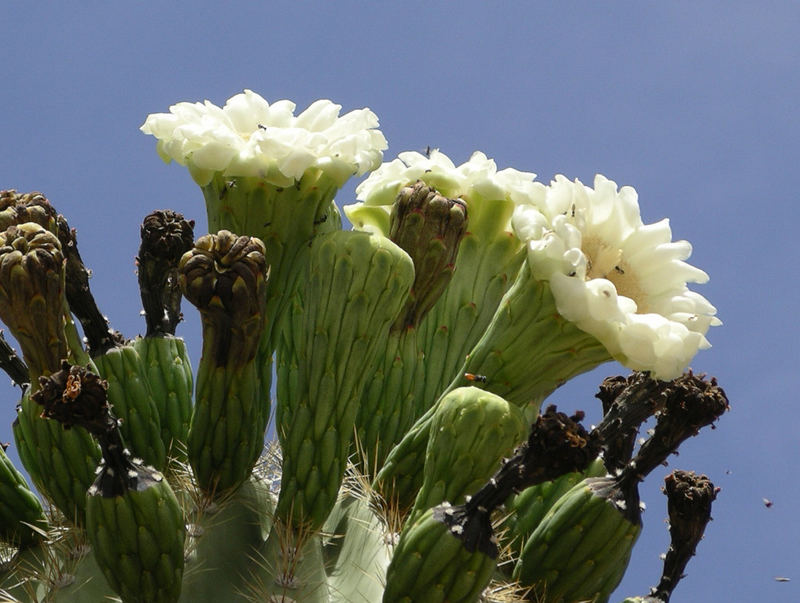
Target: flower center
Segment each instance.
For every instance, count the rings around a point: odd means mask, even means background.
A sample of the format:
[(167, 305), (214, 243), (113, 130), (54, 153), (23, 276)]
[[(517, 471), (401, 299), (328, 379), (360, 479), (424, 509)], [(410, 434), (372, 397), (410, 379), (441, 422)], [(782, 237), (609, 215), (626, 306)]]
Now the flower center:
[(618, 294), (629, 298), (637, 303), (637, 313), (647, 313), (647, 295), (640, 285), (634, 271), (623, 256), (622, 250), (608, 244), (599, 237), (593, 236), (585, 237), (582, 242), (582, 250), (587, 260), (586, 280), (597, 278), (603, 278), (613, 282)]

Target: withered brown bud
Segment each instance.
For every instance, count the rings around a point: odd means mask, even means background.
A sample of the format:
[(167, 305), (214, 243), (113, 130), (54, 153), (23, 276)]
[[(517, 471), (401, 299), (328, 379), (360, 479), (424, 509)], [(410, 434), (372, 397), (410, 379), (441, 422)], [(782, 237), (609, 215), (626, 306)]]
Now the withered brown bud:
[(107, 382), (83, 367), (71, 365), (64, 361), (60, 370), (46, 377), (40, 377), (39, 381), (40, 389), (30, 397), (43, 407), (42, 416), (60, 422), (66, 430), (76, 425), (82, 427), (97, 437), (115, 429), (116, 422), (110, 417), (107, 396)]
[(148, 335), (159, 333), (173, 334), (180, 319), (180, 305), (181, 293), (178, 281), (177, 268), (182, 256), (192, 248), (194, 220), (185, 220), (183, 215), (169, 210), (157, 210), (146, 216), (140, 229), (141, 243), (137, 260), (139, 286), (146, 318)]

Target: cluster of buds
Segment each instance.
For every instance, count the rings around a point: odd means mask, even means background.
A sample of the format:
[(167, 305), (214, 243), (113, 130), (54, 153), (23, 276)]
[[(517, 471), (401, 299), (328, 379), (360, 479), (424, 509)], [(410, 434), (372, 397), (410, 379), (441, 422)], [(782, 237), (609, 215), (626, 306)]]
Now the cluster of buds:
[[(112, 329), (94, 301), (75, 232), (40, 193), (0, 192), (0, 317), (20, 346), (21, 356), (0, 336), (0, 366), (24, 389), (14, 427), (16, 449), (42, 500), (0, 450), (0, 539), (15, 551), (12, 560), (0, 569), (0, 589), (13, 600), (232, 601), (607, 601), (623, 577), (642, 526), (638, 485), (687, 439), (715, 421), (729, 406), (717, 383), (684, 371), (717, 321), (714, 306), (686, 285), (708, 277), (688, 263), (690, 244), (672, 241), (668, 223), (642, 224), (635, 192), (599, 176), (591, 187), (559, 177), (545, 187), (531, 173), (502, 169), (480, 152), (458, 167), (441, 152), (407, 153), (381, 165), (386, 142), (368, 108), (339, 116), (340, 106), (321, 100), (296, 116), (289, 100), (270, 103), (249, 90), (224, 105), (180, 103), (147, 119), (141, 130), (156, 137), (161, 158), (186, 165), (203, 193), (211, 233), (194, 240), (193, 221), (166, 209), (145, 216), (136, 263), (146, 326), (144, 335), (129, 339)], [(647, 599), (667, 602), (701, 536), (717, 491), (706, 477), (678, 471), (666, 479), (672, 539), (661, 580)], [(612, 359), (638, 372), (605, 381), (600, 390), (604, 419), (591, 431), (582, 427), (583, 411), (569, 416), (542, 402), (565, 381)], [(182, 297), (196, 307), (202, 319), (202, 351), (195, 371), (178, 336)], [(373, 172), (357, 189), (359, 202), (343, 208), (355, 229), (344, 231), (334, 197), (349, 177)], [(636, 449), (638, 429), (655, 416), (654, 434)], [(275, 395), (274, 442), (266, 443)]]

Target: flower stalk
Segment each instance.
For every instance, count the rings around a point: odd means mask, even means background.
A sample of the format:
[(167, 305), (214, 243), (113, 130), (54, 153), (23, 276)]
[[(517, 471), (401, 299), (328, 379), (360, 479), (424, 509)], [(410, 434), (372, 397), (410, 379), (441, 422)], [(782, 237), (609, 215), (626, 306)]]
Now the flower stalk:
[(179, 280), (184, 296), (200, 311), (203, 329), (203, 347), (197, 377), (196, 401), (188, 436), (188, 455), (198, 483), (207, 493), (220, 496), (242, 484), (248, 477), (264, 446), (264, 437), (269, 416), (269, 398), (259, 387), (256, 357), (259, 343), (265, 324), (264, 308), (268, 274), (262, 242), (256, 238), (236, 235), (224, 229), (215, 235), (207, 235), (197, 240), (193, 249), (182, 256), (179, 267)]
[(393, 207), (389, 225), (389, 238), (409, 255), (414, 265), (414, 281), (404, 306), (391, 327), (385, 348), (376, 355), (384, 361), (377, 366), (374, 376), (365, 386), (356, 421), (356, 432), (360, 454), (359, 464), (364, 474), (375, 475), (383, 465), (387, 454), (418, 417), (423, 404), (416, 399), (425, 373), (424, 351), (418, 347), (418, 326), (451, 282), (460, 243), (466, 232), (467, 220), (466, 210), (463, 202), (444, 198), (432, 188), (419, 181), (400, 191)]

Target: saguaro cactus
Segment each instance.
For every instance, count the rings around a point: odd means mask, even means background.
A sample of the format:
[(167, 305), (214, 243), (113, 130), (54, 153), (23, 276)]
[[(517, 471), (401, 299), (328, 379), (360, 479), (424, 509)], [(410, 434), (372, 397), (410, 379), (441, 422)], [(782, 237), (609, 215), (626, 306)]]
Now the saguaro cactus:
[[(340, 115), (340, 106), (321, 100), (296, 116), (291, 101), (273, 103), (248, 90), (220, 106), (184, 103), (148, 117), (141, 130), (156, 137), (159, 155), (187, 166), (202, 191), (211, 232), (194, 240), (193, 222), (166, 209), (145, 217), (136, 261), (146, 324), (143, 336), (127, 339), (112, 329), (95, 302), (74, 232), (41, 193), (0, 192), (0, 314), (21, 350), (21, 356), (0, 336), (0, 365), (23, 390), (14, 429), (16, 449), (40, 497), (0, 449), (0, 540), (13, 553), (0, 570), (0, 588), (10, 601), (272, 601), (335, 602), (606, 601), (620, 581), (642, 528), (636, 485), (682, 443), (727, 410), (727, 398), (715, 382), (684, 371), (717, 321), (714, 307), (686, 285), (708, 277), (688, 263), (690, 244), (673, 241), (668, 223), (642, 224), (635, 191), (598, 176), (591, 187), (559, 176), (547, 187), (528, 172), (502, 169), (480, 152), (458, 167), (442, 152), (408, 153), (381, 165), (386, 142), (368, 108)], [(716, 493), (708, 480), (683, 471), (667, 479), (673, 541), (661, 581), (647, 600), (667, 601), (697, 545)], [(637, 373), (604, 381), (600, 389), (604, 418), (591, 432), (581, 427), (582, 411), (569, 416), (541, 403), (567, 379), (613, 359)], [(177, 336), (182, 295), (200, 311), (203, 339), (197, 372), (193, 373), (184, 341)], [(343, 208), (355, 230), (343, 230), (334, 197), (350, 177), (372, 171), (356, 190), (359, 202)], [(637, 449), (636, 429), (655, 414), (655, 434)], [(266, 442), (275, 372), (275, 442)]]

